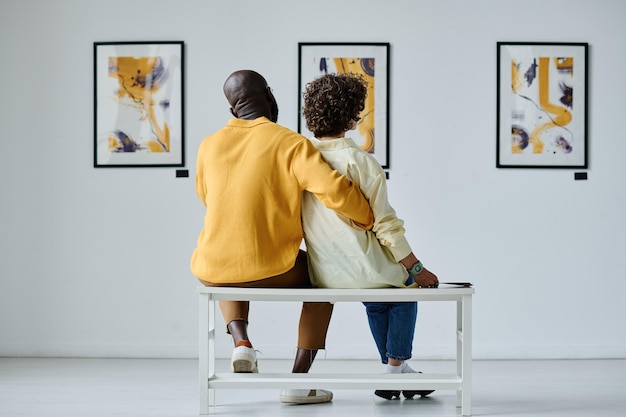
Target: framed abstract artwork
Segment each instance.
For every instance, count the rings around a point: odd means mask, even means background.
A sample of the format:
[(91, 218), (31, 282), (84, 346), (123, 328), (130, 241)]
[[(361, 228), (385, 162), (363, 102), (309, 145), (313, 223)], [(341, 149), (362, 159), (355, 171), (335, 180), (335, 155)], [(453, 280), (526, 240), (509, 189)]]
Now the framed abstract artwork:
[(299, 43), (299, 94), (298, 107), (299, 111), (298, 126), (298, 132), (306, 136), (313, 136), (307, 128), (302, 112), (302, 95), (307, 83), (320, 76), (330, 73), (355, 73), (363, 76), (368, 84), (368, 94), (363, 112), (355, 130), (346, 134), (351, 138), (365, 151), (371, 154), (381, 165), (385, 169), (389, 169), (389, 81), (390, 43)]
[(587, 102), (588, 80), (588, 43), (542, 43), (497, 42), (497, 122), (496, 167), (501, 168), (588, 168), (588, 106)]
[(94, 167), (184, 167), (184, 43), (180, 41), (165, 41), (161, 42), (94, 42)]

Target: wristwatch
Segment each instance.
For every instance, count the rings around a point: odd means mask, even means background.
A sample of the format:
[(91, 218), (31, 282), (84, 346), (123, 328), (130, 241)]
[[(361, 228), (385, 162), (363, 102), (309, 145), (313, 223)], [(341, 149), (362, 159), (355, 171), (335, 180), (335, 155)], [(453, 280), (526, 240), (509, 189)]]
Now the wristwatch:
[(423, 266), (421, 262), (419, 261), (417, 261), (409, 270), (408, 268), (408, 272), (413, 276), (417, 275), (421, 273), (423, 269)]

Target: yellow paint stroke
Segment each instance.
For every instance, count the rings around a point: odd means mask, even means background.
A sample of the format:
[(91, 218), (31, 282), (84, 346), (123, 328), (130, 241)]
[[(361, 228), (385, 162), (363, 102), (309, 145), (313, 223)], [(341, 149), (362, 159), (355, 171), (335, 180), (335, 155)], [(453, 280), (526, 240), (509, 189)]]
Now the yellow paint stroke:
[[(156, 136), (156, 140), (150, 140), (147, 144), (150, 152), (170, 152), (170, 134), (168, 126), (166, 122), (160, 127), (156, 116), (154, 110), (155, 103), (152, 97), (161, 87), (157, 82), (151, 81), (146, 87), (145, 78), (152, 73), (159, 64), (159, 57), (109, 57), (108, 61), (109, 71), (108, 75), (118, 79), (120, 87), (118, 91), (118, 100), (129, 98), (138, 108), (143, 114), (140, 119), (147, 117)], [(137, 77), (144, 77), (143, 82)]]
[(533, 153), (542, 153), (544, 145), (540, 138), (543, 132), (551, 128), (564, 126), (569, 124), (572, 119), (571, 113), (564, 107), (550, 103), (549, 96), (549, 62), (550, 58), (546, 57), (540, 57), (538, 66), (539, 72), (538, 76), (539, 88), (539, 104), (542, 109), (554, 116), (551, 121), (545, 123), (537, 127), (531, 132), (529, 140), (533, 147)]
[(117, 137), (110, 135), (108, 137), (107, 143), (108, 141), (108, 148), (109, 150), (113, 150), (117, 149), (119, 145), (119, 141)]
[(512, 90), (515, 94), (516, 93), (523, 87), (524, 80), (519, 70), (519, 65), (515, 60), (511, 60), (511, 74)]
[(338, 73), (352, 73), (362, 75), (364, 79), (368, 83), (367, 92), (367, 96), (364, 109), (361, 113), (360, 120), (357, 125), (357, 130), (364, 138), (364, 142), (360, 147), (365, 151), (370, 153), (374, 152), (375, 146), (375, 137), (374, 133), (375, 121), (374, 105), (375, 107), (374, 84), (375, 78), (365, 72), (361, 66), (361, 58), (333, 58)]
[[(524, 80), (520, 71), (519, 70), (520, 65), (516, 61), (512, 59), (511, 62), (511, 85), (513, 93), (517, 93), (522, 87), (523, 89)], [(514, 154), (521, 154), (523, 150), (520, 146), (519, 142), (513, 141), (511, 147), (511, 152)]]

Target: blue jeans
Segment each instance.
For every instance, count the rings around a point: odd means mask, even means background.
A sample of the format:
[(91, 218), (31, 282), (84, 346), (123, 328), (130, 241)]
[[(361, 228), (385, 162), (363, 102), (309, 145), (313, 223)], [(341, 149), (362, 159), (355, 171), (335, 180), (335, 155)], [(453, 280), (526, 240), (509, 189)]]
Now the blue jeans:
[(399, 360), (406, 360), (411, 358), (413, 341), (418, 307), (417, 302), (385, 303), (368, 302), (364, 303), (368, 317), (369, 326), (377, 347), (383, 364), (388, 364), (388, 358)]
[[(368, 318), (369, 326), (377, 347), (383, 364), (388, 364), (388, 358), (399, 360), (406, 360), (411, 358), (412, 352), (412, 348), (418, 308), (417, 302), (384, 303), (370, 302), (364, 302)], [(410, 275), (405, 285), (413, 283), (413, 279)]]

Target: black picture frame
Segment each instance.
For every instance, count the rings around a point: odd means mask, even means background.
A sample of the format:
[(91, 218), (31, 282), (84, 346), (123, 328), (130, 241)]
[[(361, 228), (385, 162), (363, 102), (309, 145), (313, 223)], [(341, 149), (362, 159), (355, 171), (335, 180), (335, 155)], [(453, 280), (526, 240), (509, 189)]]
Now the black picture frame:
[(588, 167), (588, 43), (514, 42), (497, 42), (497, 113), (496, 168), (561, 168), (584, 169)]
[(390, 135), (389, 123), (390, 61), (390, 44), (382, 42), (375, 43), (302, 42), (298, 44), (298, 77), (299, 81), (298, 108), (298, 132), (306, 136), (313, 136), (307, 128), (302, 113), (302, 93), (307, 83), (318, 77), (328, 73), (354, 72), (364, 76), (368, 82), (368, 98), (366, 102), (366, 107), (355, 131), (350, 132), (350, 137), (363, 149), (374, 157), (381, 165), (383, 169), (389, 169), (390, 165), (389, 151)]
[(184, 41), (126, 41), (122, 42), (94, 42), (94, 168), (133, 167), (183, 167), (185, 163), (184, 113)]

